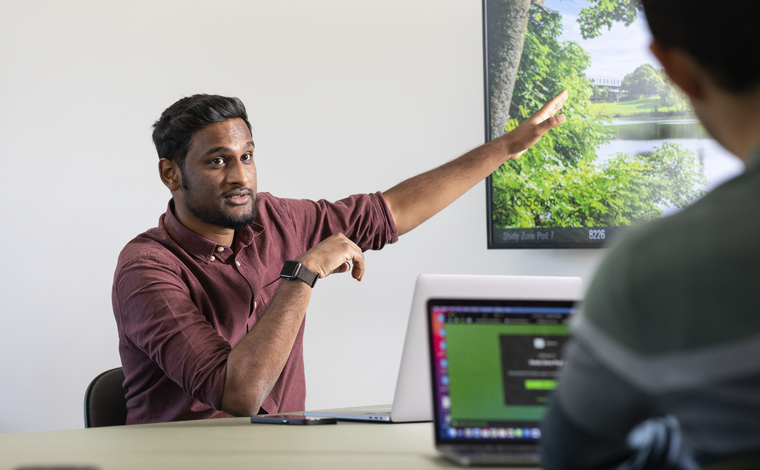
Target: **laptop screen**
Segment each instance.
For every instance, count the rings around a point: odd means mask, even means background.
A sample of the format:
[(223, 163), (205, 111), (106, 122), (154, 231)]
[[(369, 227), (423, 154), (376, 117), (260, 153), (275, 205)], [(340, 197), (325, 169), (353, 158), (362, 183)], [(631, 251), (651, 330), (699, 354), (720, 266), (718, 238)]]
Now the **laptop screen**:
[(569, 336), (569, 321), (575, 310), (573, 301), (557, 301), (430, 299), (428, 303), (428, 333), (433, 380), (434, 418), (437, 443), (473, 443), (481, 441), (519, 444), (536, 443), (540, 437), (540, 424), (551, 392), (556, 386), (558, 373), (563, 363), (562, 350)]

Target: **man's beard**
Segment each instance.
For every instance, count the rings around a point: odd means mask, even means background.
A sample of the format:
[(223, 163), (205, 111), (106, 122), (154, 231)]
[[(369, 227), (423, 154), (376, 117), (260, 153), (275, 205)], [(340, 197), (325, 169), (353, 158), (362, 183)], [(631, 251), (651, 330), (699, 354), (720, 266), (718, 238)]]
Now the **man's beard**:
[(200, 220), (206, 223), (233, 230), (239, 230), (251, 224), (256, 217), (257, 211), (255, 194), (249, 194), (251, 201), (251, 211), (249, 214), (237, 217), (225, 212), (221, 204), (212, 209), (198, 203), (195, 193), (184, 180), (182, 184), (185, 194), (185, 204), (189, 211)]

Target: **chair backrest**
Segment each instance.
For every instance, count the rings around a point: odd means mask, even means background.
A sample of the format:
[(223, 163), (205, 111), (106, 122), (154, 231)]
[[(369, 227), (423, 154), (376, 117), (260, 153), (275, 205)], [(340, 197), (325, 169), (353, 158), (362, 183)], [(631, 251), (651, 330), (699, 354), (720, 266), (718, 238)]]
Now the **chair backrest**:
[(85, 393), (84, 402), (84, 414), (85, 428), (121, 425), (126, 424), (127, 411), (126, 404), (126, 391), (123, 386), (125, 376), (121, 367), (102, 372), (90, 383)]

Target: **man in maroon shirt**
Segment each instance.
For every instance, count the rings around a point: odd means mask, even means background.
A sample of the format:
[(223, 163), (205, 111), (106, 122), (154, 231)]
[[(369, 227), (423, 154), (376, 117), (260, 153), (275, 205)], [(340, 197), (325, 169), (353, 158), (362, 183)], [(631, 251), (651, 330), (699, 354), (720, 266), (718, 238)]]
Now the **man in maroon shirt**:
[(173, 196), (158, 226), (131, 240), (121, 252), (115, 273), (112, 297), (127, 392), (128, 424), (272, 413), (303, 410), (305, 403), (305, 379), (302, 353), (303, 321), (315, 281), (334, 273), (351, 272), (352, 277), (361, 281), (365, 269), (363, 251), (379, 249), (436, 214), (508, 160), (517, 158), (548, 130), (564, 122), (564, 115), (555, 116), (567, 97), (564, 91), (514, 130), (438, 168), (410, 179), (384, 192), (354, 196), (335, 202), (280, 199), (266, 193), (257, 193), (251, 127), (243, 104), (239, 99), (199, 94), (179, 101), (167, 109), (154, 126), (153, 138), (158, 152), (160, 177)]

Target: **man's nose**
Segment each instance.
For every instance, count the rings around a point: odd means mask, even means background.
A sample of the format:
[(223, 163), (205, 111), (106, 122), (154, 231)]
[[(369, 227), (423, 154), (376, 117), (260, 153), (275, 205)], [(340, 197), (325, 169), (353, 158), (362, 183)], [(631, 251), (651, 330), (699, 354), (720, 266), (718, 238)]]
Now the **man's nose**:
[(236, 159), (228, 165), (227, 178), (228, 182), (235, 183), (245, 186), (248, 185), (251, 176), (250, 173), (252, 170), (248, 167), (252, 166), (250, 164), (246, 164), (238, 159)]

